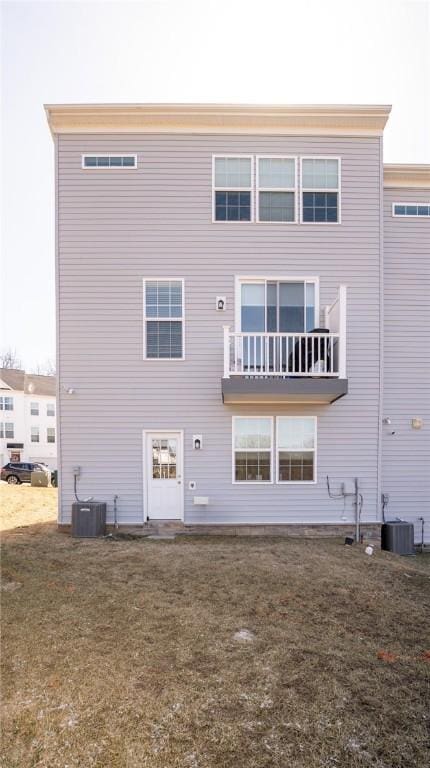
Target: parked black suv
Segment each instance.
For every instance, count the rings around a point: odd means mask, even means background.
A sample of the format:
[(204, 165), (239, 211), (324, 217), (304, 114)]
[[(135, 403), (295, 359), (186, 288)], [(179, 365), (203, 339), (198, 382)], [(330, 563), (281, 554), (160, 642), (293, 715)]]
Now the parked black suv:
[(10, 484), (18, 484), (26, 482), (31, 483), (31, 472), (37, 470), (47, 472), (49, 471), (46, 465), (39, 463), (17, 462), (15, 463), (7, 463), (1, 470), (1, 480), (3, 480)]

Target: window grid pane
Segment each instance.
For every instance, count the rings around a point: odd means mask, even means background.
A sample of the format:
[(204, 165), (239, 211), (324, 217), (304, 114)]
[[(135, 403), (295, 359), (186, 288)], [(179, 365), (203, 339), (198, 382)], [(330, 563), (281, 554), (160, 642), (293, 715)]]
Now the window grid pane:
[(315, 422), (313, 418), (302, 418), (280, 417), (277, 422), (277, 431), (278, 449), (294, 451), (313, 450), (315, 447)]
[(293, 222), (295, 218), (294, 201), (294, 192), (275, 192), (259, 191), (259, 220), (263, 222)]
[(314, 451), (304, 452), (298, 452), (280, 451), (278, 460), (279, 462), (279, 482), (310, 482), (314, 480)]
[(295, 186), (295, 159), (291, 158), (259, 158), (258, 176), (259, 178), (259, 188), (287, 189), (294, 190)]
[(146, 356), (149, 358), (182, 358), (182, 321), (146, 321)]
[(338, 190), (338, 159), (316, 159), (303, 159), (302, 164), (302, 188), (308, 190), (323, 190), (327, 189)]
[(270, 482), (271, 478), (271, 472), (270, 468), (271, 462), (271, 451), (235, 451), (235, 478), (236, 482)]
[(136, 168), (136, 156), (112, 156), (106, 155), (102, 156), (84, 155), (84, 168), (108, 168), (129, 167)]
[(5, 438), (14, 438), (14, 424), (12, 423), (5, 423)]
[(251, 158), (227, 157), (215, 158), (215, 176), (214, 185), (216, 188), (231, 189), (249, 189), (251, 186)]
[(303, 192), (303, 222), (334, 223), (338, 222), (338, 194), (332, 192), (328, 193), (320, 192)]
[(394, 216), (407, 216), (426, 217), (430, 217), (430, 204), (394, 204)]
[(251, 221), (251, 192), (244, 192), (216, 191), (215, 196), (215, 221)]

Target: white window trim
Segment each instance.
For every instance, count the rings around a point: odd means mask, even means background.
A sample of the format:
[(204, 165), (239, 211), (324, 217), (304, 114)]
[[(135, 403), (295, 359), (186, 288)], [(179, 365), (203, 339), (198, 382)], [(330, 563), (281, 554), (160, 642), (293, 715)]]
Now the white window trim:
[(315, 327), (318, 327), (320, 322), (320, 284), (318, 276), (270, 275), (262, 274), (264, 275), (253, 275), (249, 276), (235, 275), (235, 330), (238, 334), (242, 332), (241, 325), (241, 287), (242, 283), (253, 283), (258, 284), (270, 282), (296, 282), (313, 283), (315, 287)]
[[(255, 191), (256, 203), (256, 223), (266, 225), (294, 225), (298, 224), (298, 198), (299, 194), (298, 187), (298, 160), (297, 156), (285, 155), (256, 155), (256, 168), (255, 172), (256, 178), (256, 187)], [(295, 183), (294, 188), (289, 188), (285, 187), (279, 188), (274, 188), (260, 187), (259, 178), (259, 159), (267, 159), (294, 160), (295, 178)], [(294, 192), (294, 221), (260, 221), (260, 209), (259, 202), (260, 196), (259, 192)]]
[[(47, 403), (46, 406), (46, 416), (50, 418), (56, 417), (54, 416), (56, 415), (55, 408), (55, 404), (51, 403)], [(48, 411), (53, 409), (54, 412), (53, 413), (49, 413)]]
[[(163, 277), (151, 277), (143, 278), (143, 360), (156, 363), (172, 363), (185, 361), (185, 278), (165, 276)], [(147, 357), (146, 346), (146, 321), (182, 321), (182, 356), (173, 358), (161, 358)], [(161, 318), (147, 317), (146, 312), (146, 282), (159, 281), (165, 282), (170, 281), (177, 281), (182, 283), (182, 313), (181, 317), (169, 318)]]
[[(319, 155), (300, 156), (300, 224), (315, 226), (337, 226), (342, 223), (341, 212), (341, 197), (342, 169), (341, 156)], [(338, 221), (334, 222), (307, 222), (303, 221), (303, 192), (320, 192), (325, 193), (336, 192), (338, 195)], [(303, 160), (338, 160), (338, 188), (312, 189), (303, 186)]]
[(392, 217), (397, 218), (406, 219), (404, 218), (417, 219), (429, 219), (430, 215), (426, 215), (396, 214), (395, 211), (395, 206), (430, 206), (430, 202), (393, 202), (392, 205)]
[[(5, 395), (4, 396), (0, 396), (0, 409), (1, 411), (10, 413), (10, 412), (14, 411), (14, 400), (13, 396)], [(6, 407), (6, 400), (10, 400), (11, 402), (11, 407), (9, 408)]]
[[(55, 427), (47, 427), (46, 430), (46, 443), (49, 444), (55, 444), (56, 442), (56, 432)], [(49, 436), (49, 431), (52, 430), (53, 430), (53, 440), (49, 440), (50, 434)]]
[[(33, 425), (30, 429), (30, 442), (33, 443), (40, 443), (40, 427), (36, 425)], [(35, 430), (37, 429), (37, 440), (33, 440), (33, 434), (33, 430)], [(36, 435), (36, 434), (34, 435), (35, 437)]]
[[(14, 422), (2, 422), (4, 421), (0, 422), (0, 439), (10, 440), (15, 438)], [(7, 427), (12, 428), (11, 430), (12, 434), (7, 435)]]
[[(86, 152), (81, 155), (81, 166), (83, 170), (90, 171), (112, 171), (137, 170), (137, 154), (104, 152)], [(125, 167), (123, 166), (85, 166), (85, 157), (129, 157), (134, 158), (134, 165)]]
[[(274, 447), (274, 417), (266, 414), (262, 415), (247, 415), (236, 415), (232, 416), (232, 484), (241, 486), (245, 485), (254, 486), (266, 486), (274, 484), (273, 457)], [(244, 418), (249, 420), (254, 419), (269, 419), (271, 423), (271, 436), (270, 459), (270, 481), (237, 481), (235, 478), (235, 455), (236, 451), (235, 446), (235, 424), (238, 419), (242, 419)]]
[[(30, 416), (35, 416), (35, 417), (39, 416), (40, 412), (40, 404), (35, 402), (31, 403), (30, 401)], [(33, 404), (37, 406), (37, 412), (33, 413), (34, 408), (33, 410), (32, 406)]]
[[(254, 196), (255, 180), (254, 155), (239, 154), (216, 154), (212, 155), (212, 223), (224, 225), (248, 225), (254, 222)], [(216, 159), (249, 159), (251, 162), (251, 186), (238, 188), (228, 187), (215, 187), (215, 163)], [(250, 192), (250, 219), (241, 221), (221, 220), (216, 219), (215, 191), (236, 192), (234, 191)]]
[[(294, 486), (301, 485), (317, 485), (317, 417), (309, 415), (290, 415), (285, 414), (282, 416), (276, 416), (276, 440), (275, 451), (276, 473), (276, 484), (281, 485), (290, 485)], [(309, 481), (283, 481), (279, 479), (279, 450), (287, 450), (285, 449), (280, 449), (278, 438), (279, 430), (278, 428), (279, 420), (283, 418), (296, 419), (313, 419), (314, 423), (314, 449), (303, 449), (304, 452), (314, 453), (314, 464), (313, 469), (314, 475), (314, 479)]]

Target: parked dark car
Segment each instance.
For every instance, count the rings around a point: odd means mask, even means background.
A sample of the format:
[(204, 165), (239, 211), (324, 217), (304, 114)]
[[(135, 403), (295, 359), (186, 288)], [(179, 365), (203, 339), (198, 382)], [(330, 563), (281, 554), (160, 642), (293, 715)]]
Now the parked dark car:
[(31, 483), (31, 472), (36, 470), (45, 472), (49, 472), (48, 467), (45, 465), (40, 463), (18, 462), (12, 462), (5, 465), (1, 470), (1, 480), (3, 480), (10, 484)]
[(51, 473), (51, 484), (53, 487), (57, 487), (58, 485), (58, 471), (56, 470), (52, 470)]

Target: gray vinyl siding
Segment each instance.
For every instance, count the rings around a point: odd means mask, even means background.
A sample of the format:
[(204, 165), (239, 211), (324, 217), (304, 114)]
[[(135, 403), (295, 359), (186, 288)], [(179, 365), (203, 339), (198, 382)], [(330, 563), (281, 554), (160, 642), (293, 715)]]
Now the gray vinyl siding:
[[(327, 498), (326, 474), (336, 487), (359, 476), (364, 497), (363, 521), (378, 520), (378, 454), (379, 394), (380, 188), (381, 155), (379, 138), (310, 138), (269, 136), (91, 135), (59, 136), (58, 220), (58, 299), (62, 477), (60, 521), (68, 523), (73, 499), (72, 466), (82, 466), (79, 494), (107, 501), (111, 520), (113, 495), (117, 493), (120, 523), (143, 522), (142, 430), (147, 429), (185, 429), (185, 523), (271, 523), (294, 522), (339, 523), (344, 502)], [(222, 405), (221, 380), (223, 369), (223, 324), (234, 326), (234, 275), (320, 276), (320, 308), (333, 301), (340, 283), (348, 285), (347, 346), (348, 395), (332, 405), (259, 407)], [(334, 155), (342, 158), (342, 225), (297, 225), (212, 223), (212, 154)], [(232, 415), (314, 414), (318, 416), (318, 482), (314, 485), (232, 485)], [(185, 279), (185, 361), (144, 361), (142, 279), (146, 277), (179, 277)], [(138, 170), (81, 170), (81, 153), (138, 153)], [(193, 495), (209, 496), (208, 508), (193, 507)], [(203, 435), (203, 451), (192, 451), (192, 434)], [(215, 311), (215, 296), (227, 296), (227, 311)], [(344, 516), (353, 520), (352, 504), (348, 499)], [(62, 386), (75, 388), (76, 395), (66, 395)], [(188, 491), (189, 480), (197, 481), (196, 491)]]
[[(385, 318), (384, 353), (384, 414), (391, 419), (391, 424), (383, 428), (383, 479), (382, 490), (390, 495), (387, 511), (387, 519), (398, 517), (414, 522), (416, 542), (421, 539), (421, 524), (417, 518), (425, 517), (425, 539), (430, 543), (430, 276), (430, 219), (392, 217), (392, 203), (397, 202), (430, 202), (430, 190), (390, 189), (385, 192), (384, 312)], [(425, 426), (420, 430), (411, 429), (412, 417), (422, 417)]]

